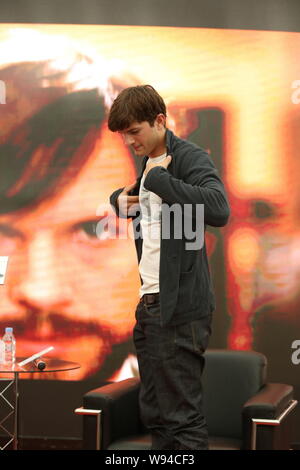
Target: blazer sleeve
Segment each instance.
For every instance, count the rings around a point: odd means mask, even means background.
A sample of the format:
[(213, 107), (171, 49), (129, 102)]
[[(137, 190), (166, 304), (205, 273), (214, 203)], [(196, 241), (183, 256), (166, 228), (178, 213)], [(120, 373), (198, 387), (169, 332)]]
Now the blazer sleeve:
[(123, 190), (125, 188), (119, 188), (112, 193), (110, 197), (110, 203), (114, 210), (117, 216), (123, 218), (129, 218), (129, 215), (125, 216), (122, 212), (120, 212), (117, 200), (120, 194)]
[(204, 220), (205, 224), (218, 227), (223, 226), (227, 223), (230, 213), (229, 203), (226, 196), (225, 189), (216, 169), (213, 164), (209, 155), (203, 149), (194, 149), (187, 155), (178, 156), (176, 164), (179, 168), (180, 179), (174, 177), (168, 170), (161, 166), (154, 167), (148, 173), (145, 179), (144, 184), (145, 188), (155, 193), (162, 198), (163, 201), (171, 205), (177, 203), (182, 205), (187, 204), (204, 204)]

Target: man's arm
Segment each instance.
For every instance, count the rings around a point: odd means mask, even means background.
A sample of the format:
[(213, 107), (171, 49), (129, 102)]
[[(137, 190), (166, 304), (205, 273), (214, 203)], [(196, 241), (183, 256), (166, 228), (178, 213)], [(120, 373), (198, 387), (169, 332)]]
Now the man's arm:
[(223, 183), (219, 177), (209, 155), (200, 149), (192, 152), (188, 157), (184, 156), (179, 163), (183, 179), (178, 179), (172, 176), (167, 169), (162, 166), (153, 167), (148, 173), (145, 179), (144, 184), (145, 188), (157, 194), (164, 201), (171, 205), (177, 203), (182, 205), (187, 204), (204, 204), (204, 223), (213, 226), (224, 226), (227, 222), (229, 217), (230, 211)]

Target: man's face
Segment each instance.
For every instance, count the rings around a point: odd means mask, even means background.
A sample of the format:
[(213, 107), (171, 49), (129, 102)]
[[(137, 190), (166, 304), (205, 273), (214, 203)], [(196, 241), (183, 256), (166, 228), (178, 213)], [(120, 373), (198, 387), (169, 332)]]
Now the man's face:
[(125, 143), (133, 149), (136, 155), (143, 156), (156, 157), (162, 155), (165, 151), (165, 129), (164, 125), (165, 119), (163, 115), (158, 115), (152, 127), (147, 121), (139, 122), (135, 122), (125, 130), (120, 131)]
[[(137, 300), (139, 280), (136, 265), (136, 256), (132, 239), (110, 239), (105, 232), (96, 236), (95, 229), (100, 213), (99, 206), (108, 205), (109, 197), (113, 190), (135, 180), (135, 172), (131, 160), (121, 140), (105, 129), (88, 162), (74, 182), (53, 199), (46, 200), (38, 207), (22, 213), (14, 213), (0, 216), (0, 255), (9, 255), (5, 284), (1, 286), (0, 307), (0, 335), (6, 326), (13, 326), (17, 341), (17, 356), (27, 357), (49, 346), (54, 346), (53, 357), (81, 363), (81, 369), (72, 373), (72, 380), (86, 377), (98, 369), (110, 353), (112, 345), (127, 340), (131, 334), (134, 321), (134, 310)], [(63, 378), (61, 373), (57, 378)]]

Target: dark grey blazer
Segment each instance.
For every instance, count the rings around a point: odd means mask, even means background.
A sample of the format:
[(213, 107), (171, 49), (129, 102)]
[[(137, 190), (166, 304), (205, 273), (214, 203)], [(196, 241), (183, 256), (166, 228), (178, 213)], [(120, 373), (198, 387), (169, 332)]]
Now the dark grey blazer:
[[(194, 241), (185, 236), (185, 230), (178, 238), (178, 219), (163, 216), (174, 203), (183, 208), (189, 208), (192, 212), (182, 210), (183, 215), (182, 224), (188, 222), (196, 231), (196, 221), (199, 225), (199, 219), (196, 219), (196, 204), (204, 204), (204, 224), (219, 227), (223, 226), (227, 223), (230, 211), (224, 187), (210, 156), (205, 151), (194, 144), (179, 138), (167, 128), (166, 137), (167, 154), (172, 156), (172, 160), (167, 169), (160, 166), (151, 169), (145, 178), (144, 185), (146, 189), (155, 193), (162, 199), (162, 233), (170, 233), (169, 238), (161, 236), (160, 268), (159, 273), (161, 317), (162, 326), (169, 324), (178, 324), (198, 319), (211, 313), (215, 307), (215, 302), (210, 277), (205, 244), (196, 248), (187, 249), (187, 242)], [(133, 215), (136, 248), (139, 262), (142, 254), (142, 239), (140, 235), (140, 213)], [(118, 215), (122, 217), (118, 210), (117, 199), (124, 188), (119, 188), (110, 197), (110, 202)], [(139, 194), (140, 183), (148, 157), (144, 157), (141, 173), (137, 180), (134, 188), (130, 194), (135, 195)]]

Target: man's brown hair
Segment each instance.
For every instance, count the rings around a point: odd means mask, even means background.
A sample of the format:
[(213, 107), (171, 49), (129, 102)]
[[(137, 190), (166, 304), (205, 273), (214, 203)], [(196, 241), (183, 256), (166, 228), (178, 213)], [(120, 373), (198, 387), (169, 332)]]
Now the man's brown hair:
[(121, 131), (128, 128), (134, 122), (140, 122), (147, 121), (152, 127), (158, 114), (162, 114), (166, 117), (166, 106), (162, 98), (151, 85), (140, 85), (124, 89), (117, 97), (114, 101), (109, 114), (108, 122), (108, 126), (111, 131)]

